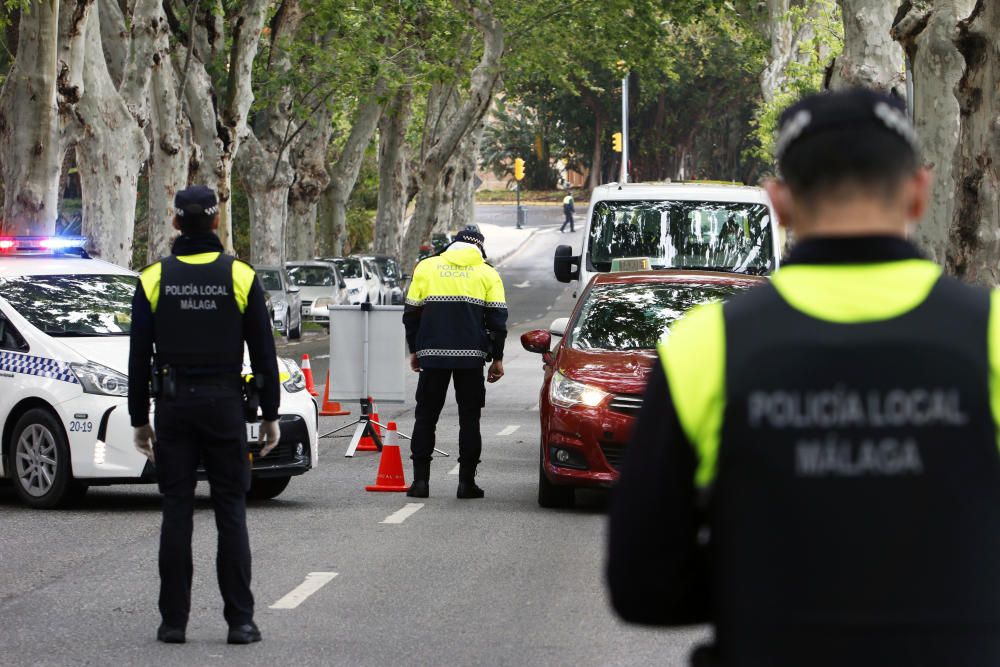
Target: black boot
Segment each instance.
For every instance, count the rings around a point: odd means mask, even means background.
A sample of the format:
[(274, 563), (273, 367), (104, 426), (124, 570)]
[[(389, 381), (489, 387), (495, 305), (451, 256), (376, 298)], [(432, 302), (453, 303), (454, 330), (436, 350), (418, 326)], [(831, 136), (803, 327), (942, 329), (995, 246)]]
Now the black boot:
[(167, 626), (165, 623), (160, 625), (157, 632), (157, 640), (164, 643), (173, 643), (182, 644), (186, 642), (185, 632), (185, 628)]
[(249, 623), (230, 627), (227, 638), (227, 644), (233, 644), (243, 645), (262, 641), (262, 637), (261, 632), (253, 621)]
[(475, 478), (476, 470), (478, 462), (470, 464), (464, 463), (460, 463), (459, 478), (459, 483), (457, 489), (457, 498), (462, 499), (476, 499), (483, 498), (485, 494), (483, 490), (475, 484)]
[(406, 496), (418, 498), (427, 498), (429, 494), (430, 461), (414, 461), (414, 478)]

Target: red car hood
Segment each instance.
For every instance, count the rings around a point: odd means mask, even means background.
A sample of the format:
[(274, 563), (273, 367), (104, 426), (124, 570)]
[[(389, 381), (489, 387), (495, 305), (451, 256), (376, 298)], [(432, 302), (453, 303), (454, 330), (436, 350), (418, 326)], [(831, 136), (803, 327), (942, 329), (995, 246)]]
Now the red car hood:
[(644, 392), (651, 369), (657, 362), (658, 357), (654, 350), (632, 351), (590, 351), (570, 349), (564, 349), (559, 353), (558, 368), (563, 374), (571, 379), (591, 385), (610, 393), (621, 394), (640, 394)]

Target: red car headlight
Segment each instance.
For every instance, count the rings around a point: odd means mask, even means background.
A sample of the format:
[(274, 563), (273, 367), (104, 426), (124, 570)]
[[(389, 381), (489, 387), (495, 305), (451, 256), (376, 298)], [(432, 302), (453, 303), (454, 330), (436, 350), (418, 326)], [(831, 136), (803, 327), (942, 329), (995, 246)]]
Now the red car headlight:
[(557, 406), (567, 408), (583, 405), (590, 407), (597, 407), (611, 395), (595, 387), (568, 378), (558, 371), (553, 375), (550, 385), (550, 401)]

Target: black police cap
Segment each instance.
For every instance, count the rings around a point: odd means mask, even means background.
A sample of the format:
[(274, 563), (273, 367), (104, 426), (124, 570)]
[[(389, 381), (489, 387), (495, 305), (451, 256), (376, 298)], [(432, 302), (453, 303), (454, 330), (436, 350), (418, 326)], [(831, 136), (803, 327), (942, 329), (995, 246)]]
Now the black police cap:
[(857, 88), (849, 90), (824, 92), (806, 97), (784, 111), (780, 118), (778, 137), (775, 146), (775, 152), (779, 160), (799, 141), (832, 130), (857, 129), (860, 133), (868, 131), (878, 131), (890, 133), (902, 139), (915, 153), (919, 154), (919, 142), (915, 131), (908, 118), (905, 104), (900, 98), (865, 88)]
[(175, 196), (175, 212), (178, 217), (207, 215), (212, 216), (219, 212), (218, 199), (215, 192), (207, 186), (192, 186), (177, 192)]

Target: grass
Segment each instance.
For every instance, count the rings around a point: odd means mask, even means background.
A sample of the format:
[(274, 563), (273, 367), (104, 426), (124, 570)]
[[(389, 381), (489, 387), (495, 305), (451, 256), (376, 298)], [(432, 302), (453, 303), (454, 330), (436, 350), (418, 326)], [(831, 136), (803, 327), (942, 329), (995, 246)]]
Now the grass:
[[(564, 190), (538, 191), (523, 190), (521, 194), (521, 202), (561, 203), (568, 192)], [(477, 203), (502, 202), (515, 202), (517, 198), (516, 192), (509, 190), (484, 190), (476, 192), (475, 198)], [(579, 188), (570, 191), (577, 203), (588, 200), (589, 190), (585, 188)]]

